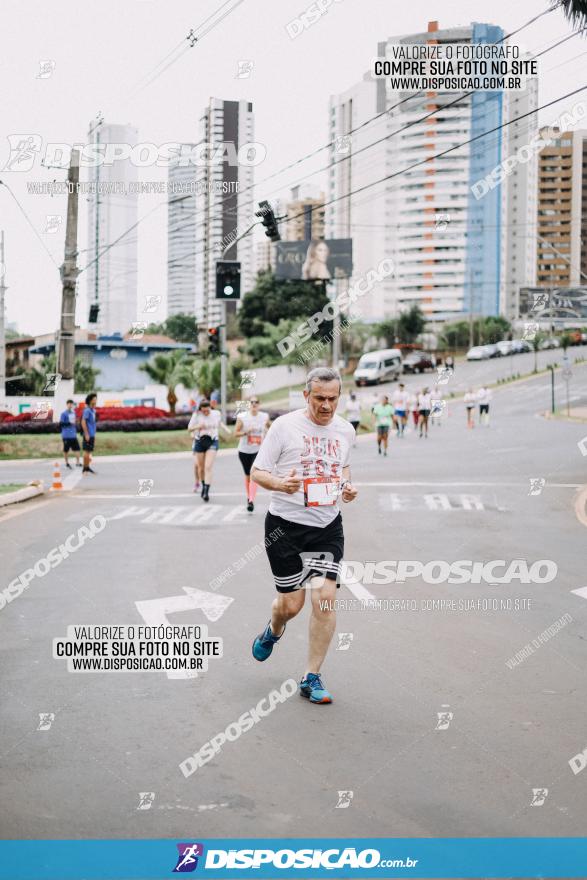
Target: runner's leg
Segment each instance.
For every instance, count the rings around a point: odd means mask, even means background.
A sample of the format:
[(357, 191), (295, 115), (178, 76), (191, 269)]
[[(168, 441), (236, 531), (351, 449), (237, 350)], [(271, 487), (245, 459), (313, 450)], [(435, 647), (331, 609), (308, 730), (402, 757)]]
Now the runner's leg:
[(336, 612), (333, 607), (337, 588), (336, 581), (329, 578), (313, 578), (312, 582), (324, 583), (320, 588), (310, 590), (312, 603), (312, 609), (309, 628), (309, 641), (308, 664), (305, 674), (312, 673), (319, 673), (332, 639), (336, 625)]
[(204, 454), (204, 481), (208, 487), (210, 487), (214, 463), (216, 455), (216, 450), (212, 449), (208, 449)]
[(289, 593), (278, 593), (272, 603), (271, 626), (271, 630), (274, 636), (281, 636), (284, 630), (285, 624), (299, 613), (303, 607), (305, 599), (305, 589), (300, 589)]

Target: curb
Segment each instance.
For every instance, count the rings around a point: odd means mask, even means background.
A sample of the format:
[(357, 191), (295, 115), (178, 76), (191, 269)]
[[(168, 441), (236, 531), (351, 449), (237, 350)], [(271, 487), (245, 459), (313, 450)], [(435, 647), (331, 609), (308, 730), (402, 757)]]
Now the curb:
[(8, 505), (24, 501), (45, 493), (44, 483), (40, 481), (34, 485), (29, 485), (13, 492), (0, 495), (0, 507), (8, 506)]

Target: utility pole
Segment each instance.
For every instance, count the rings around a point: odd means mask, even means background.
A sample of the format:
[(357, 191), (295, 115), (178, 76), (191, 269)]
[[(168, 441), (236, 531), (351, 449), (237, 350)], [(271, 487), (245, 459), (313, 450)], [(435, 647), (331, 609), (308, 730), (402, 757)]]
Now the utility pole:
[[(56, 396), (67, 398), (73, 395), (74, 385), (75, 334), (76, 283), (79, 272), (77, 265), (77, 244), (79, 165), (79, 150), (72, 149), (68, 178), (68, 198), (64, 261), (60, 269), (62, 284), (62, 298), (60, 328), (58, 340), (57, 371), (61, 378), (56, 384)], [(56, 399), (54, 409), (54, 420), (59, 419), (59, 407)]]
[(4, 401), (6, 394), (6, 388), (5, 384), (6, 378), (6, 359), (5, 336), (5, 293), (7, 288), (4, 281), (5, 275), (4, 244), (4, 231), (0, 231), (0, 400)]
[(469, 348), (472, 348), (474, 345), (474, 336), (473, 313), (473, 274), (471, 269), (469, 275)]

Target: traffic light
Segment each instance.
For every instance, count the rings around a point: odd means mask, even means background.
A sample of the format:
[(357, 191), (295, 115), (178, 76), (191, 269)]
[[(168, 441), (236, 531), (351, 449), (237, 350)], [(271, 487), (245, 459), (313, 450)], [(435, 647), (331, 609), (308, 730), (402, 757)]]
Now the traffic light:
[(220, 328), (216, 327), (209, 327), (208, 330), (208, 348), (209, 354), (214, 355), (218, 355), (220, 352)]
[(276, 219), (273, 211), (268, 201), (265, 200), (258, 203), (260, 210), (254, 215), (262, 218), (262, 223), (265, 228), (265, 234), (273, 242), (280, 241), (280, 236)]
[(91, 324), (96, 324), (98, 320), (99, 310), (100, 308), (98, 304), (90, 305), (89, 317), (88, 322)]
[(216, 299), (229, 300), (240, 300), (240, 276), (241, 264), (237, 261), (216, 261)]

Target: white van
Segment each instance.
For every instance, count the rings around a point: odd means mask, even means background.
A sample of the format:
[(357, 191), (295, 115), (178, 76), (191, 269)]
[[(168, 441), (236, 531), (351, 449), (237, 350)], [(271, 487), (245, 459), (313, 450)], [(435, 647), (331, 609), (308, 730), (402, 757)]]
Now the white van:
[(364, 354), (360, 359), (353, 376), (356, 386), (375, 384), (393, 380), (399, 378), (402, 368), (402, 358), (400, 349), (385, 349)]

